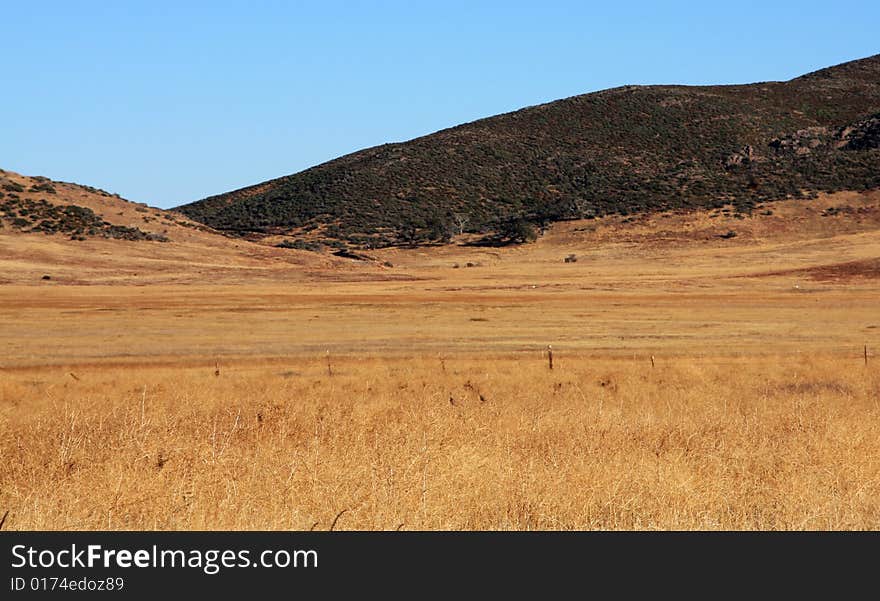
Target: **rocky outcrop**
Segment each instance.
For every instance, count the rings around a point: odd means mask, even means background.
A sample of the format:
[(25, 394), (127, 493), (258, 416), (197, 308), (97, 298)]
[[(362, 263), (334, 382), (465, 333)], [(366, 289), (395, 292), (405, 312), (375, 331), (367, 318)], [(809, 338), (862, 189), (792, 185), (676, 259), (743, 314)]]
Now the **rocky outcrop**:
[(848, 150), (863, 150), (880, 148), (880, 112), (866, 119), (845, 127), (841, 128), (835, 133), (836, 147)]
[(751, 145), (746, 145), (743, 149), (728, 156), (724, 163), (726, 169), (730, 169), (741, 166), (746, 166), (757, 159), (754, 149)]
[(826, 144), (830, 133), (828, 128), (824, 127), (811, 127), (802, 129), (783, 137), (774, 138), (769, 142), (769, 147), (778, 152), (791, 153), (798, 155), (806, 155), (811, 153), (815, 149)]

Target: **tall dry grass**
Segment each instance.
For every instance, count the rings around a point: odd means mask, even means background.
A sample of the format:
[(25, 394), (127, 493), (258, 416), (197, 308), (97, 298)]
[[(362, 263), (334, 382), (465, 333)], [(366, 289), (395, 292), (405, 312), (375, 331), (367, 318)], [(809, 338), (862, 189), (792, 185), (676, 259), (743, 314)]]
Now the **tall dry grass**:
[(323, 357), (286, 363), (223, 364), (217, 377), (213, 361), (190, 367), (92, 368), (76, 372), (77, 381), (61, 368), (6, 370), (0, 374), (0, 514), (9, 509), (8, 529), (327, 529), (337, 517), (336, 529), (858, 529), (880, 527), (880, 371), (876, 363), (865, 368), (856, 357), (779, 356), (731, 358), (662, 358), (618, 359), (557, 355), (553, 372), (538, 354), (491, 357), (459, 356), (385, 360), (375, 357), (333, 357), (333, 376), (328, 376)]

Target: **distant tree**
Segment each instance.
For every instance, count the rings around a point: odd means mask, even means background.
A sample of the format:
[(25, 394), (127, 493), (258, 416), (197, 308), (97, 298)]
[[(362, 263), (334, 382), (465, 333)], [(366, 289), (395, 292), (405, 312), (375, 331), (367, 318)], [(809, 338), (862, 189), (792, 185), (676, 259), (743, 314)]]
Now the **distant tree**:
[(466, 229), (470, 222), (470, 216), (465, 213), (454, 213), (452, 216), (454, 226), (457, 234), (460, 235), (465, 233)]
[(453, 233), (452, 216), (448, 214), (442, 214), (438, 213), (431, 216), (426, 220), (425, 225), (427, 232), (427, 236), (429, 240), (447, 243), (451, 240)]
[(582, 198), (574, 198), (571, 203), (570, 208), (570, 213), (572, 217), (581, 219), (586, 218), (592, 218), (596, 216), (596, 211), (592, 203)]
[(397, 226), (395, 233), (396, 239), (398, 243), (413, 247), (418, 245), (422, 238), (422, 230), (425, 226), (424, 222), (414, 219), (406, 219)]
[(537, 239), (537, 233), (534, 225), (523, 217), (515, 217), (502, 220), (499, 225), (499, 229), (498, 234), (509, 243), (521, 243), (532, 242)]
[(563, 218), (565, 210), (558, 201), (545, 198), (540, 198), (528, 203), (531, 207), (529, 214), (530, 219), (539, 225), (542, 229), (551, 222)]

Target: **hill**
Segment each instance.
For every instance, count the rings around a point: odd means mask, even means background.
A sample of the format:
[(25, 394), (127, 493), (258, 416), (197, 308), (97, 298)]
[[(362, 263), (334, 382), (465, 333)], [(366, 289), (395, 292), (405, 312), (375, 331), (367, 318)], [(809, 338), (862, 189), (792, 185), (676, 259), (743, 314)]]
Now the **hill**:
[(524, 236), (522, 225), (574, 219), (682, 209), (731, 207), (746, 214), (762, 202), (811, 196), (816, 192), (880, 188), (880, 55), (813, 72), (789, 81), (723, 86), (627, 86), (565, 99), (469, 123), (403, 143), (387, 144), (353, 153), (302, 172), (181, 206), (178, 210), (193, 219), (227, 232), (289, 236), (288, 244), (304, 247), (318, 243), (375, 247), (447, 240), (455, 234), (501, 232), (511, 240)]
[(249, 281), (265, 279), (300, 280), (318, 270), (325, 277), (344, 277), (349, 261), (296, 250), (276, 248), (242, 239), (233, 239), (177, 213), (130, 201), (98, 188), (0, 170), (0, 285), (21, 283), (47, 285), (66, 284)]
[(187, 220), (181, 221), (157, 209), (152, 209), (144, 205), (129, 202), (115, 194), (93, 187), (54, 181), (42, 176), (28, 177), (0, 169), (0, 229), (8, 229), (18, 233), (37, 233), (68, 236), (72, 240), (82, 241), (91, 238), (101, 238), (137, 241), (168, 242), (167, 232), (169, 227), (181, 226), (200, 227)]

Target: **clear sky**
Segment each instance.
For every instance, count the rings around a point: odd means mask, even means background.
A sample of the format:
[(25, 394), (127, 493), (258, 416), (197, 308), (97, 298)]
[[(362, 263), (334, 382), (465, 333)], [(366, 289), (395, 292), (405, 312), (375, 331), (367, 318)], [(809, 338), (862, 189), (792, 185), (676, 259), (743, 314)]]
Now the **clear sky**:
[(275, 1), (147, 2), (0, 0), (0, 114), (0, 168), (97, 186), (136, 201), (169, 207), (298, 171), (346, 153), (385, 142), (402, 141), (460, 123), (546, 101), (620, 85), (662, 83), (706, 84), (788, 79), (808, 71), (880, 52), (880, 4), (877, 0), (689, 2), (486, 1)]

